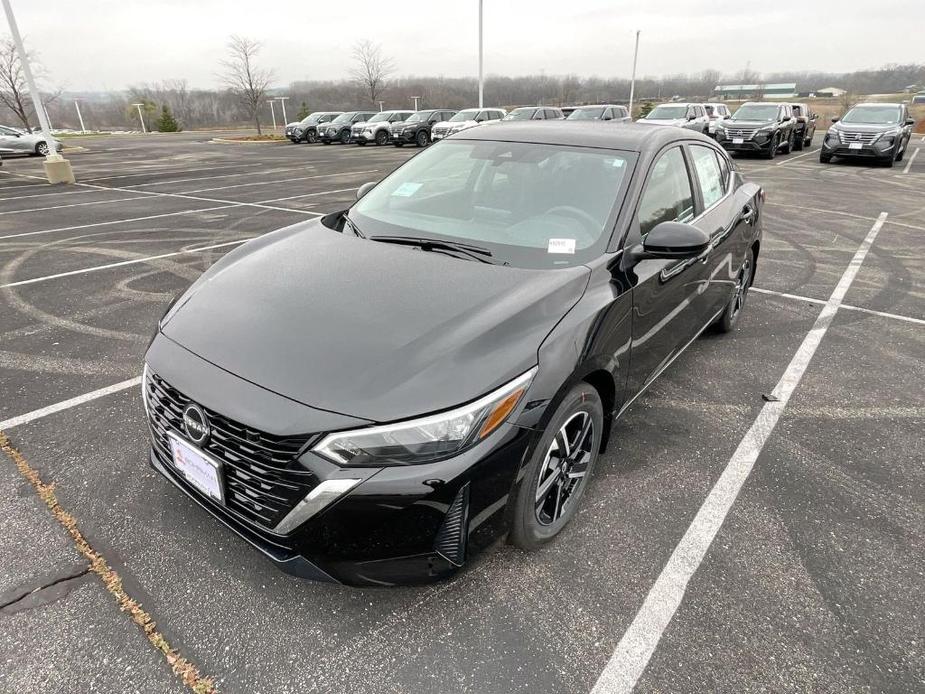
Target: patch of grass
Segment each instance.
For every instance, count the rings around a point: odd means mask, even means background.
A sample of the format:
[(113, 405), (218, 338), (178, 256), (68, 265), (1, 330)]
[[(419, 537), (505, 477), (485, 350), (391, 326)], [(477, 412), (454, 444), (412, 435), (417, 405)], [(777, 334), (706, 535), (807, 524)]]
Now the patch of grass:
[(0, 432), (0, 448), (16, 466), (24, 478), (31, 484), (57, 521), (68, 532), (77, 549), (90, 562), (90, 570), (97, 574), (107, 590), (114, 598), (122, 611), (128, 613), (132, 619), (141, 629), (150, 643), (162, 654), (172, 669), (195, 694), (216, 694), (217, 689), (213, 678), (202, 676), (197, 667), (178, 652), (157, 629), (153, 617), (135, 600), (128, 595), (123, 586), (122, 580), (118, 573), (110, 567), (106, 559), (93, 548), (79, 529), (75, 518), (61, 507), (54, 492), (54, 484), (46, 484), (37, 472), (11, 443), (5, 433)]
[(285, 136), (277, 134), (264, 134), (260, 135), (228, 136), (220, 139), (226, 140), (248, 142), (252, 141), (256, 142), (263, 141), (284, 141), (288, 139)]

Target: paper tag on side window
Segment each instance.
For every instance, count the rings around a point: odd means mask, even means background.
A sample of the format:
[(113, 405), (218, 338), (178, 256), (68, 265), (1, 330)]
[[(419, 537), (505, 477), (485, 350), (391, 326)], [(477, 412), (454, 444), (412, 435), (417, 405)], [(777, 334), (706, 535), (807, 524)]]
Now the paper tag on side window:
[(424, 184), (412, 182), (404, 182), (392, 193), (392, 196), (405, 197), (410, 197)]
[(552, 238), (548, 240), (548, 245), (547, 252), (550, 254), (574, 254), (576, 249), (576, 243), (575, 239), (560, 239)]

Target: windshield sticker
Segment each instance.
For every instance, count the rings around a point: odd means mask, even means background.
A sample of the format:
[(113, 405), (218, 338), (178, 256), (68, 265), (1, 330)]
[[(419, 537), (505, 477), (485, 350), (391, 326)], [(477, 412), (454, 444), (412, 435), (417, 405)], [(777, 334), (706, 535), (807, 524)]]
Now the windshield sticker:
[(400, 197), (410, 197), (422, 187), (423, 183), (409, 182), (404, 182), (390, 195)]
[(615, 158), (612, 162), (612, 167), (617, 168), (621, 168), (625, 165), (625, 160), (621, 158)]
[(548, 242), (547, 252), (550, 254), (575, 254), (576, 246), (576, 239), (559, 239), (551, 238)]

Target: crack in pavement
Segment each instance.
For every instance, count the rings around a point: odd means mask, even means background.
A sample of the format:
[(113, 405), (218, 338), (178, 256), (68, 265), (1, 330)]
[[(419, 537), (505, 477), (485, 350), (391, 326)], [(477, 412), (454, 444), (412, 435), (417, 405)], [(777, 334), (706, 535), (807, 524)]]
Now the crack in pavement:
[(52, 580), (43, 580), (38, 586), (25, 589), (21, 587), (16, 587), (0, 597), (0, 614), (8, 615), (46, 605), (64, 597), (75, 587), (68, 583), (89, 574), (90, 568), (88, 563), (82, 570), (56, 577)]

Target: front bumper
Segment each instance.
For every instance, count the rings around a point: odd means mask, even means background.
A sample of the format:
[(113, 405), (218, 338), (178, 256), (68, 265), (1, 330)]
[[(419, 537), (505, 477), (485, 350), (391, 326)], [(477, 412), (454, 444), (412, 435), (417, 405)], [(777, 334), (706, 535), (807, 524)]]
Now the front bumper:
[(411, 144), (416, 142), (416, 131), (410, 129), (397, 134), (395, 131), (390, 132), (390, 138), (393, 143)]
[[(882, 137), (870, 144), (841, 142), (838, 138), (826, 134), (822, 143), (822, 151), (825, 155), (844, 157), (854, 157), (872, 159), (888, 159), (895, 155), (896, 148), (900, 146), (902, 141), (902, 135), (886, 138)], [(852, 144), (860, 144), (852, 148)]]
[[(465, 564), (469, 556), (494, 542), (507, 530), (504, 512), (518, 472), (534, 447), (538, 434), (532, 429), (506, 423), (477, 446), (450, 459), (434, 463), (376, 468), (344, 468), (310, 452), (313, 436), (286, 467), (245, 468), (249, 474), (287, 481), (308, 480), (299, 498), (313, 485), (345, 477), (362, 481), (290, 531), (282, 533), (242, 511), (240, 503), (229, 500), (248, 491), (240, 482), (241, 462), (220, 457), (213, 448), (207, 452), (225, 466), (222, 477), (224, 503), (213, 499), (188, 482), (163, 445), (163, 421), (152, 413), (149, 423), (151, 442), (150, 464), (172, 483), (285, 572), (311, 579), (357, 585), (391, 585), (429, 582), (449, 576)], [(313, 416), (308, 409), (239, 379), (179, 348), (161, 336), (156, 338), (147, 356), (151, 371), (189, 399), (207, 408), (220, 406), (226, 409), (214, 421), (253, 433), (271, 430), (274, 422), (302, 421)], [(184, 438), (188, 438), (173, 425), (170, 430)], [(149, 411), (161, 401), (148, 400)], [(290, 435), (281, 430), (271, 435)]]
[(375, 141), (375, 134), (368, 135), (364, 132), (351, 132), (350, 141), (352, 143), (360, 143), (364, 144), (371, 143)]
[[(757, 153), (766, 151), (770, 148), (774, 133), (757, 133), (747, 138), (730, 138), (728, 135), (722, 132), (716, 132), (716, 140), (726, 151), (735, 152)], [(741, 143), (737, 140), (741, 139)]]

